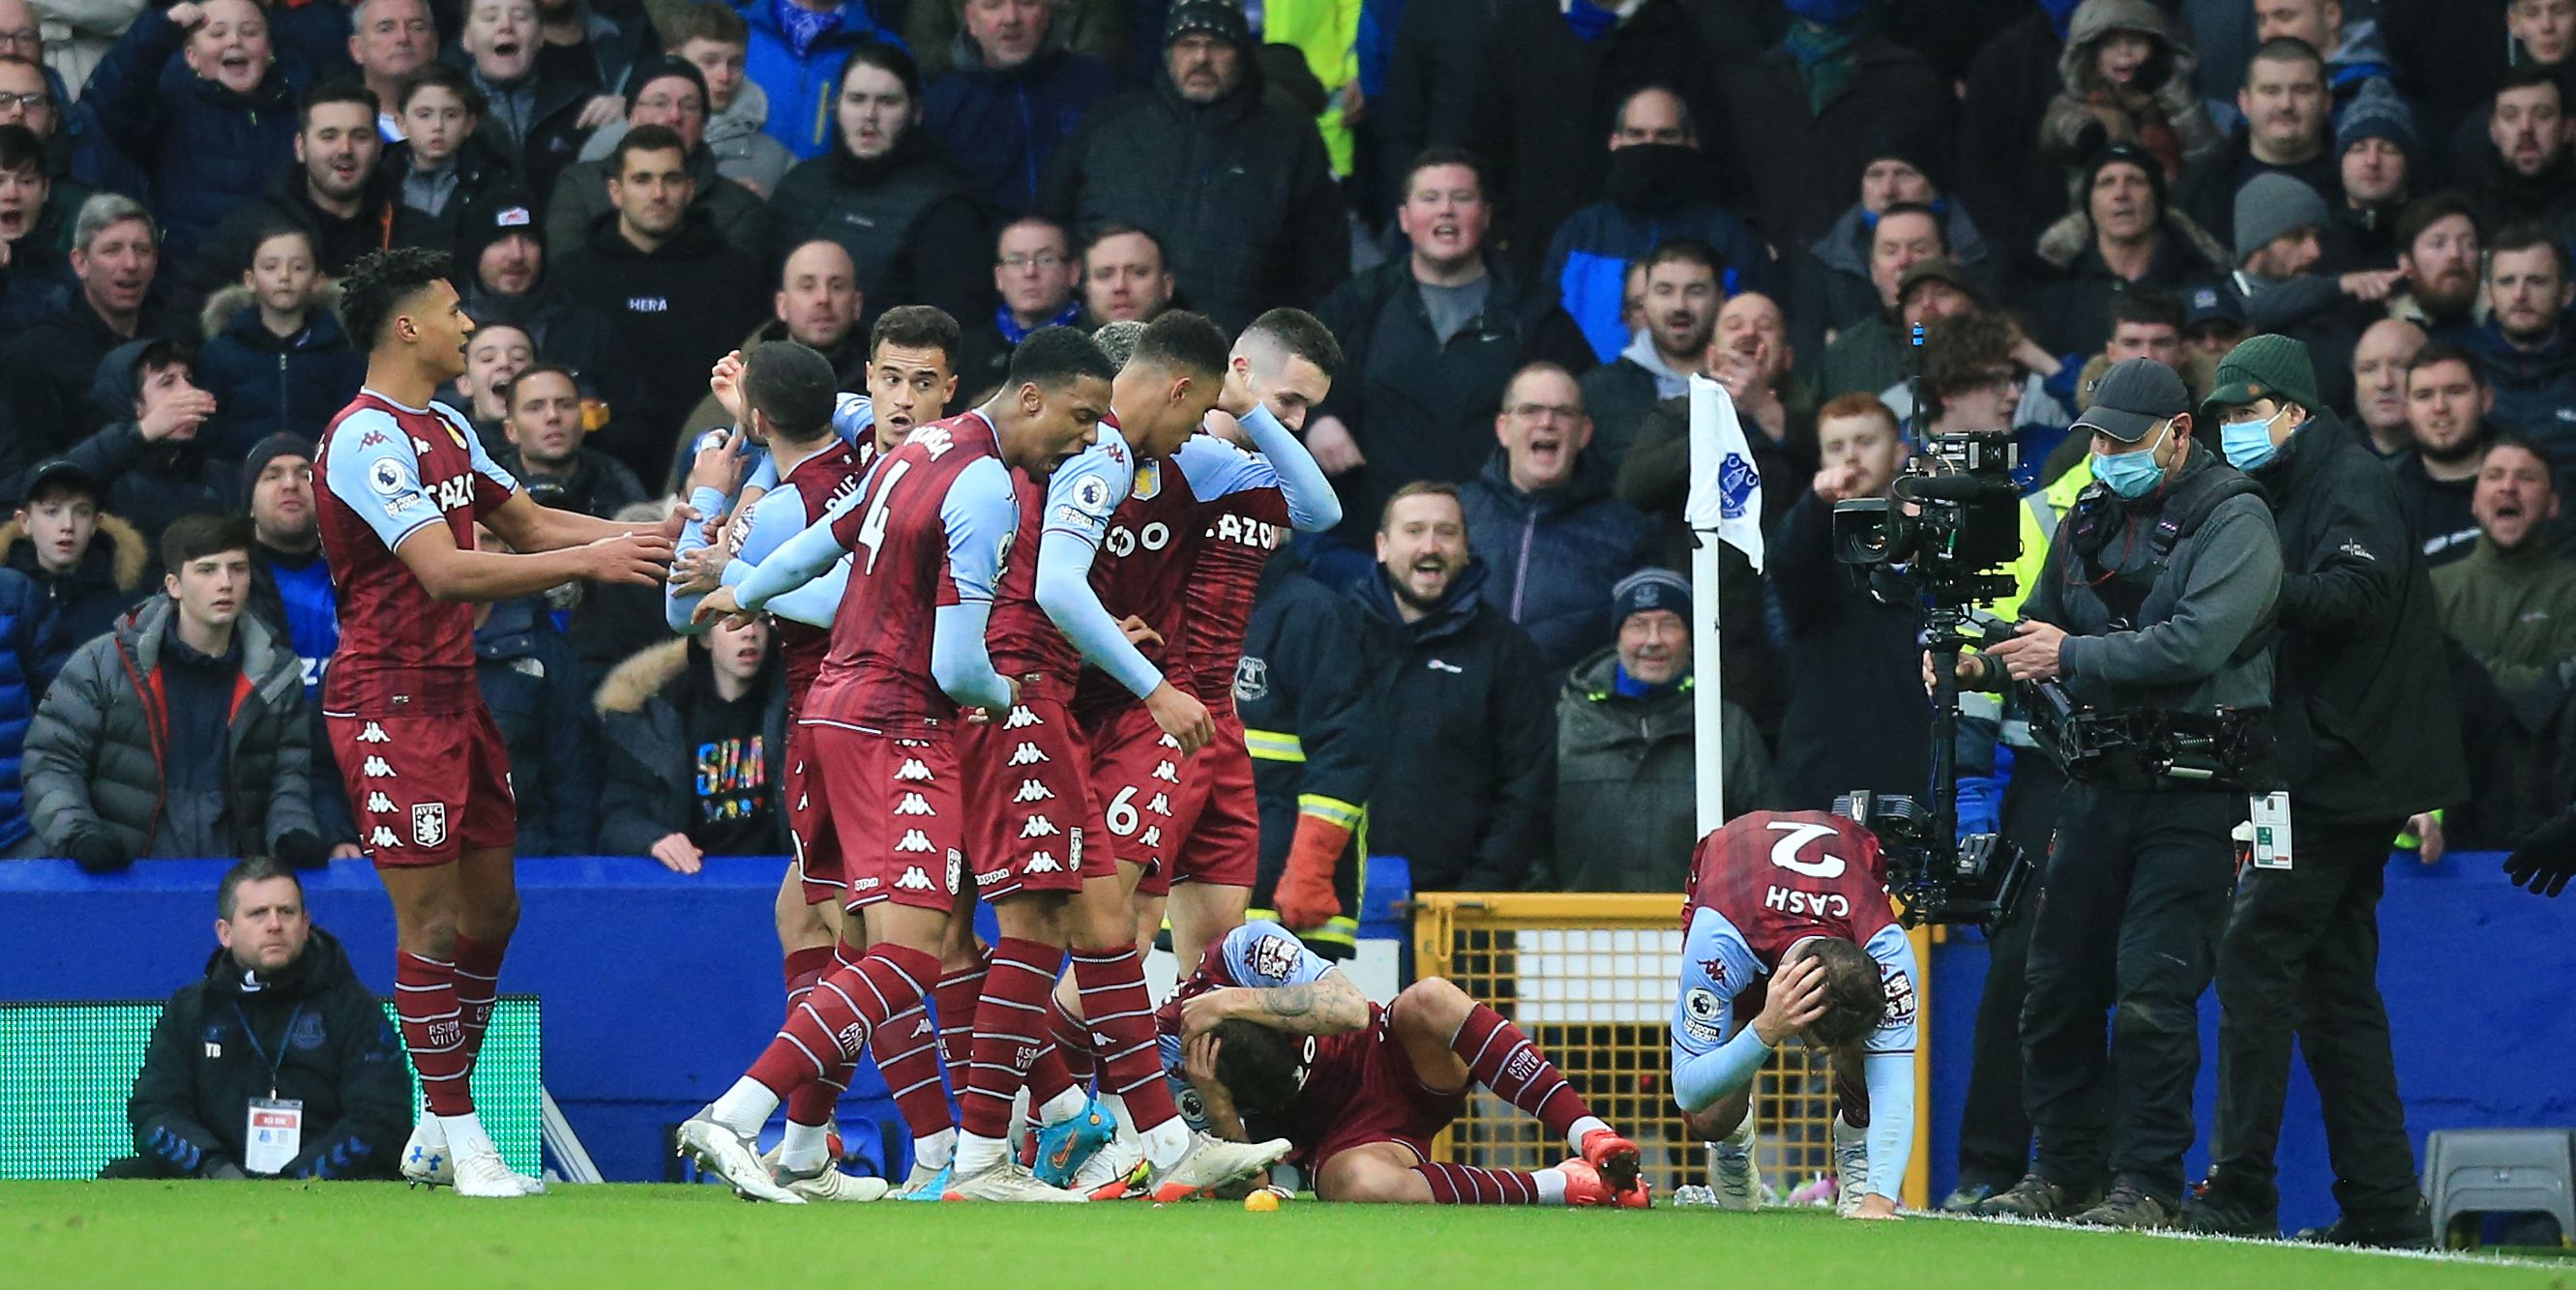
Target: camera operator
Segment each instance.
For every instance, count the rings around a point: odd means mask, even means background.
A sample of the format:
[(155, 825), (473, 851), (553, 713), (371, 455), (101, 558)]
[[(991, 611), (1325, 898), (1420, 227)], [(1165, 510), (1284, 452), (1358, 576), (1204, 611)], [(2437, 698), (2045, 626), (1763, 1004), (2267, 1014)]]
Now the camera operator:
[(2292, 866), (2244, 868), (2219, 956), (2220, 1074), (2208, 1183), (2183, 1216), (2185, 1227), (2209, 1233), (2270, 1238), (2279, 1236), (2274, 1164), (2295, 1033), (2319, 1092), (2341, 1221), (2301, 1236), (2347, 1243), (2425, 1247), (2430, 1241), (2394, 1071), (2387, 1014), (2375, 983), (2379, 938), (2376, 916), (2393, 839), (2412, 815), (2464, 800), (2467, 786), (2433, 585), (2401, 512), (2395, 480), (2320, 401), (2308, 347), (2283, 335), (2255, 335), (2224, 358), (2204, 410), (2230, 462), (2262, 485), (2273, 509), (2285, 568), (2278, 601), (2278, 672), (2273, 706), (2280, 768), (2289, 794)]
[[(2138, 773), (2110, 776), (2071, 765), (2041, 905), (2034, 914), (2022, 1030), (2025, 1094), (2036, 1135), (2035, 1171), (1976, 1212), (2135, 1227), (2170, 1226), (2183, 1194), (2183, 1155), (2195, 1140), (2190, 1096), (2199, 1061), (2196, 1001), (2208, 984), (2233, 876), (2232, 826), (2244, 813), (2242, 790), (2155, 772), (2142, 760)], [(2063, 682), (2070, 700), (2103, 715), (2183, 725), (2268, 707), (2273, 674), (2266, 636), (2282, 573), (2273, 520), (2251, 482), (2193, 441), (2189, 393), (2173, 369), (2143, 357), (2113, 366), (2075, 429), (2090, 433), (2095, 479), (2054, 534), (2046, 563), (2011, 638), (1959, 662), (1961, 683), (1991, 690), (2010, 682)], [(2104, 1011), (2113, 1007), (2112, 1055), (2103, 1051)]]

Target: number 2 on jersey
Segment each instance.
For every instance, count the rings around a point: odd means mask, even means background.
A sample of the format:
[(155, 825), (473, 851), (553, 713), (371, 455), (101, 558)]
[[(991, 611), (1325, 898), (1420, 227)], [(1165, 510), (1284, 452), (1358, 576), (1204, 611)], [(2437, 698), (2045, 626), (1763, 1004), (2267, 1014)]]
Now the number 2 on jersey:
[(862, 572), (872, 573), (889, 521), (889, 501), (892, 493), (914, 464), (909, 460), (893, 460), (886, 465), (887, 475), (871, 502), (855, 540), (869, 551)]
[(1776, 841), (1770, 854), (1773, 865), (1813, 878), (1827, 880), (1841, 877), (1847, 866), (1841, 857), (1822, 853), (1813, 861), (1799, 859), (1799, 853), (1817, 840), (1835, 835), (1836, 830), (1829, 826), (1792, 822), (1771, 822), (1767, 827), (1786, 835)]

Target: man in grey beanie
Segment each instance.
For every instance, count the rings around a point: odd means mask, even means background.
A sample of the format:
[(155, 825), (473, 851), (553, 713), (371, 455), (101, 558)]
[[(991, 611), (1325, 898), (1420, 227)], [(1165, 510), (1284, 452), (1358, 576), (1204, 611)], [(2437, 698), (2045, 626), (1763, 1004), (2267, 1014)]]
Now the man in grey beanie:
[(2225, 285), (2241, 304), (2252, 331), (2288, 334), (2307, 343), (2318, 356), (2318, 365), (2339, 388), (2328, 391), (2328, 404), (2341, 406), (2349, 395), (2349, 359), (2359, 334), (2395, 288), (2401, 275), (2393, 267), (2328, 274), (2323, 234), (2332, 217), (2325, 200), (2310, 186), (2283, 173), (2264, 173), (2247, 180), (2234, 197), (2232, 235), (2237, 268)]

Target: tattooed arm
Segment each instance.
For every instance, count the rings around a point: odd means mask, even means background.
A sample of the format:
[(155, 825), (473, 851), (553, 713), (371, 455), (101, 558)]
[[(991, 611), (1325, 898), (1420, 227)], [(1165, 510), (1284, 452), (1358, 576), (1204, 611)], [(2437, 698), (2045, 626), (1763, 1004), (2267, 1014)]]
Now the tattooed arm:
[(1358, 1031), (1369, 1024), (1369, 1003), (1357, 986), (1337, 968), (1310, 982), (1262, 988), (1224, 986), (1187, 999), (1182, 1006), (1182, 1028), (1185, 1038), (1205, 1033), (1231, 1016), (1294, 1034), (1324, 1036)]

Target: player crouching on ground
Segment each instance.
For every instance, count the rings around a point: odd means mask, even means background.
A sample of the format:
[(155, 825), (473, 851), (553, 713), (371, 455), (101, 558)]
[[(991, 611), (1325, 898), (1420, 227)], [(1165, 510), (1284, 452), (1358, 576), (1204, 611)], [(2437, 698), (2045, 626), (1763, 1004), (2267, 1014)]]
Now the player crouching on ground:
[(1760, 1184), (1753, 1165), (1749, 1099), (1754, 1078), (1776, 1048), (1794, 1037), (1831, 1057), (1837, 1110), (1833, 1131), (1840, 1213), (1848, 1218), (1895, 1219), (1913, 1141), (1916, 960), (1886, 893), (1876, 836), (1857, 823), (1824, 812), (1761, 813), (1742, 816), (1702, 840), (1694, 856), (1685, 916), (1683, 967), (1671, 1025), (1673, 1091), (1693, 1130), (1711, 1144), (1711, 1183), (1723, 1208), (1750, 1210), (1759, 1204)]
[[(1342, 972), (1276, 923), (1254, 921), (1227, 933), (1157, 1017), (1164, 1060), (1193, 1126), (1224, 1138), (1285, 1137), (1323, 1200), (1385, 1203), (1605, 1205), (1644, 1208), (1651, 1202), (1635, 1144), (1602, 1122), (1519, 1027), (1444, 978), (1418, 980), (1384, 1008), (1368, 1001)], [(1578, 1154), (1555, 1167), (1529, 1172), (1430, 1162), (1430, 1141), (1462, 1113), (1471, 1082), (1539, 1118)]]

